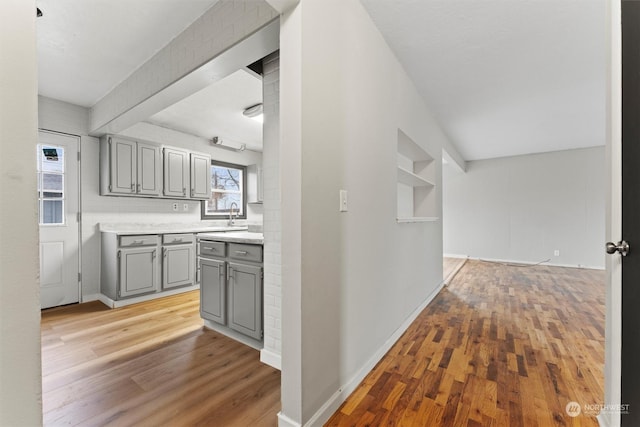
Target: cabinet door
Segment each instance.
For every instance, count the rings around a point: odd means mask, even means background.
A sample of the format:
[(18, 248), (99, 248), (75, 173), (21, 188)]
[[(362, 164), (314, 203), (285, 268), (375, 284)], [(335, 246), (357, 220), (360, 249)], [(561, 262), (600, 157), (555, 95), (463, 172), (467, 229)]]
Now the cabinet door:
[(228, 286), (229, 291), (228, 304), (229, 315), (228, 326), (232, 329), (258, 340), (262, 339), (262, 267), (235, 263), (229, 263)]
[(209, 155), (201, 154), (191, 153), (191, 162), (190, 166), (191, 176), (190, 185), (191, 183), (190, 198), (197, 199), (208, 200), (211, 196), (211, 159)]
[(159, 291), (157, 272), (158, 268), (157, 251), (157, 246), (130, 249), (121, 249), (119, 252), (120, 263), (119, 270), (119, 297), (125, 297)]
[(194, 270), (195, 266), (194, 255), (194, 249), (193, 245), (177, 245), (163, 248), (163, 276), (162, 287), (165, 289), (187, 285), (194, 284)]
[(135, 186), (136, 182), (136, 142), (112, 137), (109, 141), (110, 177), (109, 190), (111, 193), (134, 194), (136, 190)]
[(225, 325), (226, 321), (226, 262), (218, 260), (200, 258), (199, 262), (200, 274), (200, 309), (201, 317)]
[(164, 195), (173, 197), (187, 198), (187, 189), (190, 188), (189, 183), (189, 156), (187, 152), (170, 148), (164, 148)]
[(162, 168), (160, 152), (160, 147), (143, 143), (137, 143), (137, 185), (136, 190), (138, 194), (151, 195), (160, 195), (161, 191), (161, 184)]

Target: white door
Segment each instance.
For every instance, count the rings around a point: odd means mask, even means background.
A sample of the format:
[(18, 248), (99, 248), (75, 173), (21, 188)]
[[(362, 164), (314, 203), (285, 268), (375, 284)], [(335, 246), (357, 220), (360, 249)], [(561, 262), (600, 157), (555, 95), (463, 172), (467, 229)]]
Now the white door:
[(79, 282), (79, 223), (78, 218), (79, 206), (78, 155), (79, 137), (44, 131), (40, 131), (37, 152), (38, 194), (38, 206), (40, 241), (40, 269), (41, 309), (79, 302), (80, 291)]

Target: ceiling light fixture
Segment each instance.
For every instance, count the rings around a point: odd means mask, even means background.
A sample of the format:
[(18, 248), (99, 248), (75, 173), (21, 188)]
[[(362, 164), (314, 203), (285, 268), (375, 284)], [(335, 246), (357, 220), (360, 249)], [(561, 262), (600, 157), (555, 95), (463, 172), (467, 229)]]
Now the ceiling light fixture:
[(217, 147), (238, 152), (243, 152), (246, 148), (246, 144), (240, 144), (240, 146), (239, 147), (235, 147), (230, 145), (217, 136), (214, 136), (211, 140), (212, 145), (217, 146)]
[(244, 116), (248, 117), (260, 122), (261, 124), (263, 121), (263, 104), (260, 103), (249, 107), (244, 110), (243, 113)]

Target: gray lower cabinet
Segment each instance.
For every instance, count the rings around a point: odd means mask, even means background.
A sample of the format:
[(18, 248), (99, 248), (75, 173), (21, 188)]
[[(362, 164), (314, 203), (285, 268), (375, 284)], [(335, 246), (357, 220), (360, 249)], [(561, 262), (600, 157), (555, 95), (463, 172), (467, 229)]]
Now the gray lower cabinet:
[(228, 276), (229, 280), (228, 287), (229, 292), (228, 301), (228, 309), (229, 313), (228, 326), (232, 329), (258, 340), (262, 339), (262, 267), (244, 264), (232, 263), (228, 263)]
[(195, 281), (195, 266), (193, 234), (165, 234), (163, 238), (162, 284), (162, 289), (169, 289), (189, 285), (193, 285)]
[(208, 259), (201, 258), (199, 262), (200, 268), (201, 292), (200, 305), (201, 317), (218, 323), (222, 325), (226, 325), (226, 262), (222, 260)]
[(132, 297), (155, 293), (161, 293), (162, 291), (195, 284), (195, 246), (193, 233), (156, 235), (120, 235), (110, 232), (103, 232), (101, 236), (101, 273), (100, 290), (102, 294), (115, 301)]
[(201, 303), (201, 316), (206, 319), (259, 341), (263, 338), (263, 283), (262, 246), (202, 240), (199, 243), (199, 260)]
[(141, 248), (132, 248), (120, 249), (119, 254), (120, 265), (119, 272), (119, 297), (126, 297), (154, 292), (158, 291), (158, 279), (157, 275), (158, 265), (157, 259), (158, 247), (143, 247)]

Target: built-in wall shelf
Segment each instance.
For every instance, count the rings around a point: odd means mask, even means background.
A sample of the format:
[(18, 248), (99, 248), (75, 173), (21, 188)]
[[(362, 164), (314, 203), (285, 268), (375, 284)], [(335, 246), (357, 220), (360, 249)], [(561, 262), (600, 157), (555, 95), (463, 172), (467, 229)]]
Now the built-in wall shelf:
[(420, 176), (409, 171), (398, 165), (398, 182), (409, 186), (416, 187), (433, 187), (434, 185), (433, 183)]
[(436, 164), (434, 157), (402, 131), (398, 128), (397, 151), (397, 223), (431, 222), (437, 221), (438, 208), (437, 204), (436, 179)]
[(430, 222), (434, 222), (439, 220), (439, 217), (409, 217), (407, 218), (397, 218), (396, 221), (398, 223), (413, 223)]

